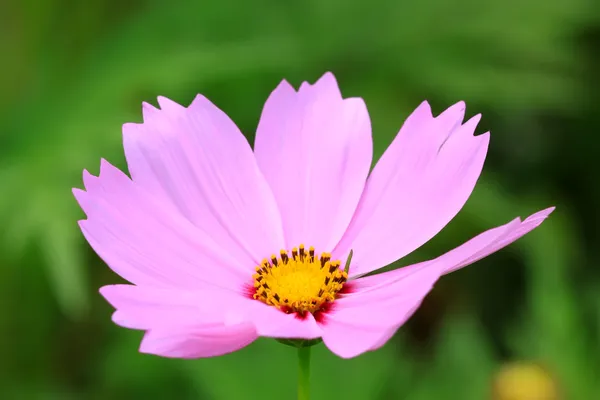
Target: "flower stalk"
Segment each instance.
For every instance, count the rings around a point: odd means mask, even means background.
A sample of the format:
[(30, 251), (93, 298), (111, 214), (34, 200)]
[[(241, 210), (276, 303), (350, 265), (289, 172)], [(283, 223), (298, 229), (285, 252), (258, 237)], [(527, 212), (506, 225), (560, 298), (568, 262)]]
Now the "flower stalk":
[(298, 350), (298, 400), (310, 400), (310, 368), (311, 346), (305, 347), (299, 347)]

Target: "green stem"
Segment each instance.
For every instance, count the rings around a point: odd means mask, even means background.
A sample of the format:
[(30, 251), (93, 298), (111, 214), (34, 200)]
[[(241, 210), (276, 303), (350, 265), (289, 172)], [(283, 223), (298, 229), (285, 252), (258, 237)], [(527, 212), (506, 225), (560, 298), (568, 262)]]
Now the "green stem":
[(298, 400), (310, 400), (310, 357), (311, 347), (298, 347), (298, 363), (299, 371), (298, 378)]

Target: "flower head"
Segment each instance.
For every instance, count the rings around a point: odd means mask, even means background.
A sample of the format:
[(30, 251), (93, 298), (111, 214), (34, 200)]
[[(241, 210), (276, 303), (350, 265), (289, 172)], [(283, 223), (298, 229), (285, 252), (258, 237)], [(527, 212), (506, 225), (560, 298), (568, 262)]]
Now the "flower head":
[[(123, 125), (124, 149), (131, 178), (103, 160), (98, 178), (84, 171), (85, 190), (73, 190), (88, 219), (79, 222), (86, 239), (105, 262), (132, 285), (108, 285), (100, 291), (116, 310), (112, 319), (121, 326), (146, 331), (140, 351), (163, 356), (189, 358), (215, 356), (238, 350), (261, 336), (290, 339), (323, 339), (326, 346), (341, 357), (351, 357), (381, 347), (415, 311), (440, 276), (468, 265), (509, 244), (538, 226), (553, 210), (548, 209), (485, 232), (440, 257), (389, 272), (362, 277), (412, 252), (437, 234), (462, 208), (480, 175), (488, 147), (489, 134), (473, 135), (480, 115), (463, 122), (465, 106), (461, 101), (435, 118), (425, 101), (408, 117), (397, 136), (369, 175), (372, 158), (371, 126), (365, 103), (359, 98), (343, 99), (332, 74), (327, 73), (313, 85), (303, 83), (298, 91), (284, 81), (272, 92), (263, 109), (253, 150), (234, 123), (206, 98), (199, 96), (186, 108), (160, 96), (159, 109), (143, 104), (144, 123)], [(352, 249), (354, 255), (347, 271), (343, 268)]]

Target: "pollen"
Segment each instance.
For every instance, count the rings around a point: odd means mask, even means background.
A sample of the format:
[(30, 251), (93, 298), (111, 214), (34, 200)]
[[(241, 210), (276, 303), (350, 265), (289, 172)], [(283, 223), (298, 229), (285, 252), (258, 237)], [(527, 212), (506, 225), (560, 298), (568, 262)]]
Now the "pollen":
[(270, 259), (264, 259), (260, 266), (256, 266), (256, 272), (253, 276), (254, 282), (254, 291), (253, 298), (275, 307), (286, 313), (296, 313), (302, 316), (307, 312), (314, 313), (324, 308), (327, 304), (334, 301), (348, 279), (347, 271), (342, 270), (340, 261), (331, 260), (331, 254), (327, 253), (315, 254), (315, 250), (312, 246), (306, 251), (304, 245), (300, 245), (299, 248), (293, 248), (290, 256), (287, 251), (281, 250), (279, 257), (272, 255)]

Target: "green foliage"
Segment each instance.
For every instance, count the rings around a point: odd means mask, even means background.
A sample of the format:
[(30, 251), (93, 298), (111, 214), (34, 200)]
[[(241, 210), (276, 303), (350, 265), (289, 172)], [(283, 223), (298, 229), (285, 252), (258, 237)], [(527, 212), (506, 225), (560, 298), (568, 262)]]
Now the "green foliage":
[[(402, 263), (437, 255), (482, 230), (558, 202), (558, 211), (544, 227), (511, 247), (519, 278), (525, 281), (524, 288), (507, 287), (500, 298), (480, 293), (474, 288), (496, 284), (486, 275), (505, 268), (502, 256), (480, 264), (482, 272), (462, 271), (447, 280), (466, 294), (466, 307), (455, 297), (443, 298), (454, 312), (435, 311), (442, 326), (430, 340), (431, 356), (423, 356), (407, 331), (381, 350), (349, 361), (337, 359), (320, 345), (315, 348), (313, 398), (485, 399), (491, 377), (502, 361), (498, 341), (512, 359), (540, 360), (555, 370), (570, 399), (590, 399), (600, 392), (598, 375), (600, 354), (600, 280), (593, 268), (599, 260), (583, 209), (599, 202), (600, 193), (581, 190), (597, 184), (584, 172), (597, 155), (564, 138), (576, 122), (582, 136), (593, 131), (586, 90), (595, 80), (585, 72), (595, 69), (577, 34), (599, 27), (591, 2), (584, 0), (517, 1), (428, 0), (417, 2), (340, 0), (292, 2), (223, 0), (219, 2), (138, 0), (128, 3), (115, 1), (11, 0), (0, 8), (0, 49), (5, 56), (1, 67), (0, 156), (0, 251), (0, 385), (11, 398), (216, 398), (289, 398), (294, 389), (295, 369), (294, 350), (264, 339), (236, 354), (216, 359), (192, 361), (165, 360), (136, 353), (140, 334), (109, 326), (108, 307), (96, 295), (100, 283), (118, 281), (93, 259), (75, 221), (83, 217), (69, 190), (80, 186), (84, 167), (96, 174), (101, 156), (124, 168), (120, 131), (121, 123), (141, 120), (140, 104), (162, 94), (187, 105), (197, 91), (205, 94), (231, 115), (251, 140), (264, 99), (282, 77), (297, 85), (332, 69), (347, 96), (364, 96), (373, 120), (376, 157), (380, 156), (410, 110), (427, 97), (438, 111), (461, 98), (468, 102), (468, 112), (491, 110), (483, 125), (494, 130), (488, 169), (464, 211), (441, 236)], [(85, 357), (66, 350), (75, 360), (55, 366), (70, 343), (59, 333), (65, 324), (84, 338), (82, 347), (101, 349)], [(500, 333), (485, 327), (478, 318), (487, 303), (502, 311)], [(582, 176), (577, 194), (561, 182), (557, 164), (564, 165), (567, 177)], [(523, 296), (516, 310), (504, 303), (511, 296)]]
[(489, 391), (489, 383), (490, 377), (493, 372), (496, 361), (493, 356), (489, 345), (486, 341), (485, 334), (472, 318), (457, 316), (444, 326), (440, 332), (442, 339), (437, 345), (433, 368), (427, 370), (426, 374), (417, 383), (414, 388), (406, 398), (412, 400), (421, 400), (439, 398), (440, 394), (452, 393), (452, 398), (470, 400), (476, 400), (486, 398)]

